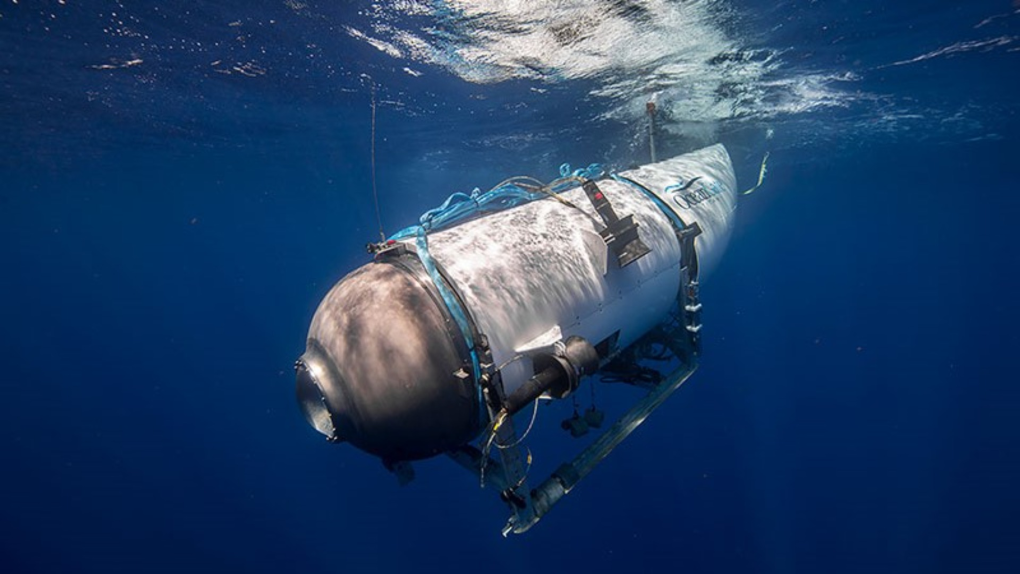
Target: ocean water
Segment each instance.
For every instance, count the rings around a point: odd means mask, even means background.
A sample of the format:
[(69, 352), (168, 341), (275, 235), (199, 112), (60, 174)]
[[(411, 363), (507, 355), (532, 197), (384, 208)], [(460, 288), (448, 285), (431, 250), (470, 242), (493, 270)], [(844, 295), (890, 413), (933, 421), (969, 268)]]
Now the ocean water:
[[(0, 0), (0, 540), (1, 572), (894, 572), (1020, 572), (1020, 391), (1014, 363), (1020, 343), (1020, 249), (1020, 5), (1015, 1), (486, 1), (482, 0), (138, 2)], [(378, 238), (371, 169), (372, 105), (376, 105), (376, 175), (382, 226), (392, 233), (450, 195), (523, 174), (552, 180), (562, 162), (623, 167), (648, 161), (648, 101), (655, 103), (660, 158), (721, 141), (730, 150), (742, 189), (754, 184), (763, 153), (771, 154), (764, 186), (741, 200), (729, 249), (703, 288), (704, 350), (697, 374), (528, 534), (502, 538), (506, 507), (467, 473), (443, 457), (417, 464), (417, 480), (402, 488), (377, 460), (346, 445), (330, 445), (306, 425), (295, 404), (293, 368), (315, 306), (334, 282), (369, 259), (363, 245)], [(558, 427), (559, 414), (540, 415), (530, 444), (538, 465), (553, 468), (574, 446)]]

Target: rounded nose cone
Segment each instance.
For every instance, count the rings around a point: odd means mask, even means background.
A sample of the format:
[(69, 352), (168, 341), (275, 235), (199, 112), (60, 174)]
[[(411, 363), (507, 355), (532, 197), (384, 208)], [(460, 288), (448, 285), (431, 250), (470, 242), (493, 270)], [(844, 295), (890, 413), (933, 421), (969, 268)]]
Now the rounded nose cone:
[(299, 405), (311, 425), (331, 439), (348, 441), (363, 450), (391, 461), (424, 459), (470, 441), (478, 430), (480, 405), (470, 379), (455, 375), (465, 366), (466, 347), (427, 280), (401, 265), (374, 262), (353, 272), (335, 285), (319, 306), (309, 331), (307, 351), (298, 362), (297, 387)]

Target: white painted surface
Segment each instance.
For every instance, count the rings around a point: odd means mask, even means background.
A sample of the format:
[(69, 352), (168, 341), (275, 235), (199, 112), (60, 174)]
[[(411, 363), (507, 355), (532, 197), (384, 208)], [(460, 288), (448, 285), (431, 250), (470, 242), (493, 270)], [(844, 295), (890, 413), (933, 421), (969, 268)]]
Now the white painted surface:
[[(513, 358), (520, 347), (558, 326), (564, 338), (577, 334), (596, 344), (620, 329), (619, 345), (628, 346), (665, 318), (679, 290), (680, 245), (668, 219), (648, 196), (630, 186), (607, 178), (597, 182), (620, 218), (633, 214), (639, 226), (639, 236), (652, 252), (622, 269), (611, 252), (607, 263), (598, 243), (590, 240), (603, 226), (580, 187), (561, 195), (586, 213), (547, 198), (475, 220), (429, 235), (430, 250), (461, 294), (480, 331), (488, 336), (497, 366)], [(735, 201), (735, 179), (729, 155), (721, 144), (621, 173), (657, 194), (688, 224), (698, 221), (704, 233), (695, 240), (703, 276), (715, 266), (729, 238)], [(503, 385), (509, 394), (533, 373), (529, 359), (515, 361), (503, 370)], [(666, 187), (701, 177), (687, 192), (703, 187), (696, 205), (678, 204)]]

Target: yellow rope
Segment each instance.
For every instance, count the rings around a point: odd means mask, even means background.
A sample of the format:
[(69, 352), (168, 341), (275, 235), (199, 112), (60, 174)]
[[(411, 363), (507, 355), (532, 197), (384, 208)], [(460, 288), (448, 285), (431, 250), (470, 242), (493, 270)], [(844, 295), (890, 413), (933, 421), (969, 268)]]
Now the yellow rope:
[(765, 152), (761, 165), (759, 175), (757, 182), (755, 186), (741, 193), (741, 195), (748, 195), (755, 191), (763, 184), (765, 176), (767, 172), (767, 161), (769, 157), (769, 152)]

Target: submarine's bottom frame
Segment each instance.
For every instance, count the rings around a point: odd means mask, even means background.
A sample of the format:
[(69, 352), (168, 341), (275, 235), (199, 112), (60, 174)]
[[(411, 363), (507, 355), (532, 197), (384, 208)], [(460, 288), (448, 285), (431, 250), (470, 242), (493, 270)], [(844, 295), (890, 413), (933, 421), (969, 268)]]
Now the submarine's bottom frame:
[[(698, 366), (696, 353), (688, 352), (679, 366), (657, 383), (648, 385), (649, 391), (609, 428), (571, 460), (561, 465), (535, 488), (529, 491), (526, 471), (523, 467), (521, 447), (517, 445), (500, 450), (502, 462), (489, 458), (475, 446), (465, 445), (446, 454), (454, 460), (499, 490), (500, 496), (510, 507), (511, 515), (502, 531), (503, 535), (524, 533), (533, 526), (620, 444), (656, 409), (694, 373)], [(516, 435), (510, 425), (509, 432), (500, 433), (500, 438), (513, 444)]]

